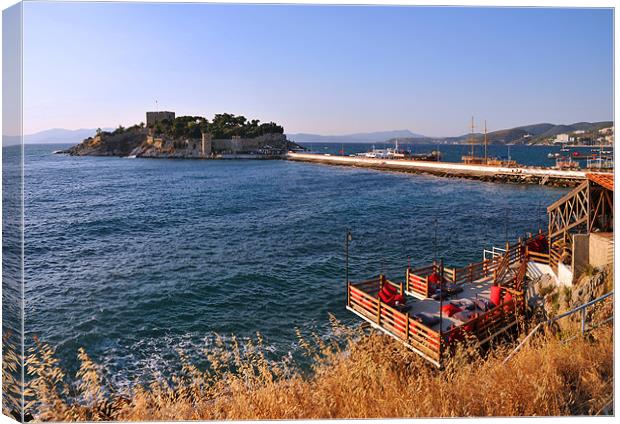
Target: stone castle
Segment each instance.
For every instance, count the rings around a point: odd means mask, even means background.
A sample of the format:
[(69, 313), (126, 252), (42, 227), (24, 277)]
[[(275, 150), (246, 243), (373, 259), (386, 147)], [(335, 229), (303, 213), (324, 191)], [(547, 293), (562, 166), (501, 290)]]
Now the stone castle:
[[(288, 142), (284, 134), (267, 134), (253, 138), (242, 138), (234, 135), (231, 139), (212, 139), (211, 135), (203, 132), (200, 139), (191, 139), (175, 140), (165, 137), (157, 137), (149, 130), (146, 140), (146, 146), (136, 153), (142, 156), (160, 157), (164, 155), (171, 157), (214, 158), (232, 156), (264, 156), (269, 157), (281, 155), (287, 150)], [(175, 112), (146, 112), (147, 127), (165, 119), (172, 120), (175, 116)]]

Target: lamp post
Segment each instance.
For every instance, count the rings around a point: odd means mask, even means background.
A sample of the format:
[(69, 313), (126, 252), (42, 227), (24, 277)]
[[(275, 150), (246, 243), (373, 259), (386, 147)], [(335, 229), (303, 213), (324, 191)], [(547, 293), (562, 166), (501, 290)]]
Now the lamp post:
[(347, 296), (347, 307), (350, 307), (350, 298), (349, 277), (349, 273), (348, 269), (349, 261), (349, 244), (352, 239), (352, 234), (350, 230), (351, 229), (347, 229), (345, 240), (345, 280)]
[(434, 226), (434, 237), (433, 242), (434, 258), (434, 262), (438, 261), (437, 260), (437, 232), (438, 222), (436, 214), (433, 222)]
[(349, 244), (352, 240), (352, 234), (349, 228), (347, 231), (345, 241), (345, 280), (348, 287), (349, 279)]

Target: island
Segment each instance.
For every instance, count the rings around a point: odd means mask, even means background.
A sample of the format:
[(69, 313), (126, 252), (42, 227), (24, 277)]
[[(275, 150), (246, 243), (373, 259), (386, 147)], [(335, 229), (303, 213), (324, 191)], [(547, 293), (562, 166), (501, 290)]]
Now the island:
[(228, 159), (283, 159), (289, 150), (304, 150), (303, 147), (287, 139), (283, 127), (273, 122), (263, 123), (255, 119), (248, 121), (245, 117), (227, 113), (215, 115), (211, 121), (201, 116), (175, 116), (175, 112), (165, 111), (146, 112), (146, 124), (142, 122), (127, 128), (120, 126), (115, 131), (104, 131), (97, 129), (96, 134), (85, 139), (79, 144), (60, 152), (75, 156), (109, 156), (159, 158)]

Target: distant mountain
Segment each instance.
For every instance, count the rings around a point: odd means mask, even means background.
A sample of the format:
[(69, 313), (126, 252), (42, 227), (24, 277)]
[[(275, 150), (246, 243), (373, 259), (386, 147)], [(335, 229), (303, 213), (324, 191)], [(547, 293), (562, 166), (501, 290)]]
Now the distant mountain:
[(289, 139), (299, 143), (317, 142), (330, 143), (328, 142), (341, 143), (379, 143), (390, 139), (401, 138), (407, 138), (424, 137), (423, 135), (417, 134), (407, 130), (393, 130), (391, 131), (384, 131), (363, 133), (359, 133), (344, 135), (323, 135), (303, 133), (291, 134), (287, 134)]
[[(538, 144), (543, 142), (547, 139), (556, 135), (581, 130), (588, 132), (614, 125), (612, 121), (601, 121), (599, 122), (580, 122), (568, 125), (562, 124), (558, 125), (549, 123), (530, 124), (509, 129), (505, 129), (489, 132), (487, 138), (489, 144), (520, 144), (529, 143)], [(453, 137), (413, 137), (405, 139), (399, 138), (399, 141), (414, 144), (434, 143), (441, 142), (451, 144), (460, 144), (465, 143), (471, 138), (471, 134), (464, 134), (464, 135)], [(473, 136), (477, 142), (483, 142), (484, 135), (476, 132)]]
[[(392, 143), (397, 139), (404, 143), (415, 144), (440, 143), (459, 144), (467, 142), (470, 137), (470, 133), (452, 137), (429, 137), (406, 130), (394, 130), (341, 135), (323, 135), (303, 133), (288, 134), (289, 139), (299, 143), (321, 142), (326, 143), (378, 143), (387, 142)], [(580, 122), (566, 125), (564, 124), (540, 123), (493, 131), (487, 134), (489, 144), (506, 144), (541, 143), (546, 139), (562, 133), (568, 133), (579, 130), (588, 132), (613, 125), (613, 121), (601, 121), (599, 122)], [(29, 144), (42, 143), (65, 143), (76, 144), (96, 133), (96, 129), (82, 129), (72, 130), (56, 128), (24, 136), (24, 141)], [(19, 138), (12, 136), (4, 136), (3, 145), (19, 143)], [(477, 142), (482, 142), (483, 134), (477, 133), (473, 135)], [(114, 128), (101, 128), (105, 131), (112, 131)]]
[[(32, 134), (24, 135), (24, 143), (31, 144), (43, 144), (64, 143), (68, 143), (72, 144), (79, 143), (84, 139), (95, 135), (97, 129), (81, 129), (71, 130), (58, 128), (46, 130)], [(114, 130), (111, 128), (101, 128), (105, 131), (109, 131)]]
[(21, 137), (12, 135), (3, 135), (2, 138), (2, 146), (5, 147), (19, 145), (21, 142)]

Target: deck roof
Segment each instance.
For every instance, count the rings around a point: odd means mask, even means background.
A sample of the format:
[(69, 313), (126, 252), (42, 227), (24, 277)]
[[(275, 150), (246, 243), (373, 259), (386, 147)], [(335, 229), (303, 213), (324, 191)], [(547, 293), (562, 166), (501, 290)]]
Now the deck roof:
[(588, 173), (586, 175), (587, 179), (598, 184), (603, 187), (609, 190), (614, 191), (614, 173)]

